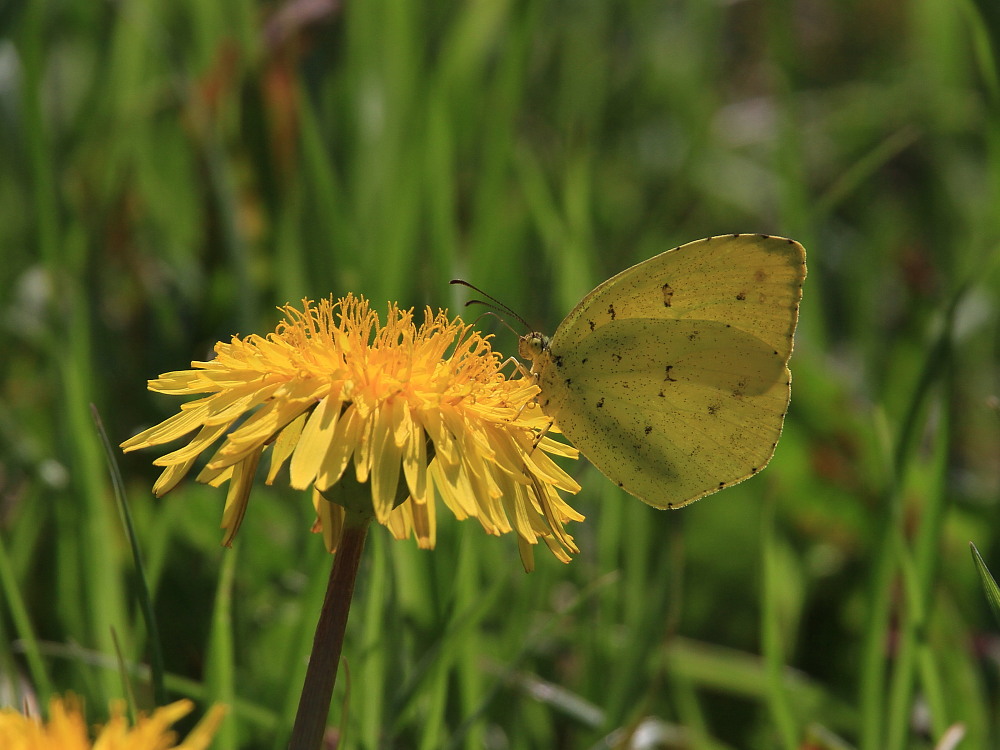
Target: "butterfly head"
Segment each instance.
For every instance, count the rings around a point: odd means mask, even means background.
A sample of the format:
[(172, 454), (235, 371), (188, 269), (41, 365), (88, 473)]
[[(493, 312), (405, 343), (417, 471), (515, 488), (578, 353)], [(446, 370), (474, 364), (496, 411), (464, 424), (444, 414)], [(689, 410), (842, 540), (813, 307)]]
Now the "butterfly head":
[(519, 338), (518, 350), (519, 356), (533, 362), (537, 361), (543, 354), (549, 350), (550, 342), (549, 337), (538, 332), (531, 332)]

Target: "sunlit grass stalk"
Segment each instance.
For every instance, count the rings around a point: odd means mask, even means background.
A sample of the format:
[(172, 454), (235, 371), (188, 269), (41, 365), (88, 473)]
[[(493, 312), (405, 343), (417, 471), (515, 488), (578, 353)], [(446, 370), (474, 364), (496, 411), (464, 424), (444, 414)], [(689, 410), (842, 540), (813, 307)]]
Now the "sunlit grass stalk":
[[(995, 126), (1000, 118), (1000, 61), (992, 41), (998, 37), (983, 17), (983, 12), (973, 0), (962, 0), (958, 4), (959, 9), (965, 16), (971, 38), (971, 43), (979, 79), (985, 86), (992, 115), (991, 120)], [(1000, 198), (1000, 127), (985, 128), (982, 136), (985, 141), (990, 168), (986, 173), (990, 181), (992, 200), (986, 201), (987, 206), (996, 206)], [(989, 224), (985, 229), (984, 236), (995, 237), (1000, 227), (1000, 212), (991, 209), (983, 217)], [(993, 258), (993, 267), (996, 267), (996, 254), (989, 251)]]
[[(486, 678), (479, 664), (483, 653), (489, 653), (483, 646), (479, 632), (474, 628), (469, 628), (463, 638), (445, 645), (452, 651), (453, 662), (459, 670), (459, 682), (460, 700), (466, 711), (470, 712), (481, 703), (486, 687)], [(483, 597), (482, 585), (478, 582), (483, 578), (478, 559), (476, 545), (468, 543), (462, 545), (459, 552), (460, 558), (456, 573), (456, 592), (457, 604), (463, 608), (471, 607), (478, 597)], [(479, 721), (470, 725), (465, 740), (467, 747), (481, 747), (487, 744), (484, 729), (486, 723)]]
[(235, 300), (237, 308), (235, 317), (241, 330), (252, 330), (256, 321), (258, 289), (252, 280), (251, 267), (252, 262), (250, 246), (243, 234), (242, 225), (238, 216), (238, 200), (236, 182), (231, 163), (226, 160), (222, 140), (210, 127), (206, 127), (205, 140), (203, 152), (219, 217), (221, 234), (237, 290)]
[[(916, 383), (895, 442), (887, 487), (883, 500), (881, 526), (875, 553), (876, 557), (860, 675), (859, 703), (861, 707), (860, 746), (863, 750), (884, 749), (886, 725), (908, 721), (911, 706), (907, 700), (903, 706), (901, 696), (895, 698), (891, 707), (901, 714), (897, 719), (885, 713), (886, 650), (888, 645), (892, 596), (891, 591), (901, 554), (905, 554), (905, 543), (902, 538), (901, 494), (903, 490), (903, 479), (912, 456), (922, 415), (933, 388), (942, 377), (948, 362), (955, 309), (964, 295), (964, 287), (955, 293), (943, 320), (940, 334), (928, 353)], [(897, 728), (893, 733), (893, 741), (902, 741)], [(906, 660), (901, 668), (906, 669)]]
[(333, 562), (326, 596), (317, 626), (312, 650), (289, 746), (289, 750), (316, 750), (321, 747), (325, 731), (345, 634), (349, 611), (362, 552), (371, 518), (369, 514), (347, 508), (344, 523), (344, 532)]
[(892, 132), (849, 165), (835, 181), (819, 196), (812, 209), (817, 219), (825, 218), (836, 210), (847, 198), (856, 193), (860, 187), (894, 158), (918, 141), (921, 134), (918, 128), (911, 125)]
[(926, 602), (920, 590), (919, 574), (901, 531), (894, 540), (894, 548), (899, 558), (899, 571), (904, 585), (906, 604), (899, 618), (893, 658), (893, 668), (889, 685), (886, 721), (887, 725), (884, 750), (894, 750), (905, 745), (912, 709), (917, 647), (917, 628), (926, 626)]
[(10, 617), (14, 625), (16, 637), (20, 641), (27, 664), (31, 682), (43, 703), (53, 695), (53, 688), (25, 602), (17, 582), (15, 573), (1, 534), (0, 537), (0, 591), (3, 595), (3, 607)]
[(762, 516), (762, 535), (763, 575), (761, 617), (761, 628), (764, 658), (766, 662), (768, 706), (782, 744), (788, 750), (795, 750), (799, 745), (800, 731), (791, 708), (784, 680), (785, 659), (783, 644), (781, 601), (778, 595), (780, 574), (778, 551), (775, 538), (775, 509), (773, 501), (767, 501)]
[[(294, 263), (312, 272), (303, 280), (315, 283), (322, 278), (332, 285), (340, 278), (356, 272), (357, 260), (350, 251), (356, 238), (355, 218), (349, 210), (347, 187), (339, 179), (333, 155), (323, 140), (323, 125), (318, 116), (311, 92), (301, 85), (296, 100), (299, 104), (301, 163), (300, 186), (303, 196), (302, 214), (310, 219), (306, 231), (302, 233), (303, 244), (297, 249), (300, 258)], [(323, 248), (323, 253), (309, 253), (314, 248)], [(282, 255), (290, 255), (295, 250), (290, 250)]]
[[(935, 470), (931, 472), (940, 481), (923, 495), (922, 514), (912, 554), (907, 545), (900, 528), (897, 545), (901, 558), (900, 568), (905, 585), (907, 617), (901, 621), (896, 669), (890, 689), (889, 728), (887, 746), (890, 750), (905, 747), (914, 689), (914, 674), (919, 676), (923, 694), (929, 705), (931, 725), (935, 738), (940, 738), (948, 726), (940, 673), (927, 640), (932, 598), (946, 502), (951, 417), (948, 400), (941, 397), (941, 411), (935, 423)], [(942, 335), (939, 362), (952, 362), (949, 321)], [(941, 379), (948, 382), (951, 369), (945, 366)]]
[(151, 682), (155, 706), (167, 706), (168, 700), (164, 682), (165, 670), (158, 626), (148, 585), (144, 561), (128, 502), (126, 497), (124, 484), (113, 447), (104, 429), (98, 410), (91, 403), (91, 411), (104, 452), (109, 474), (114, 490), (117, 505), (123, 528), (129, 543), (135, 569), (134, 581), (137, 588), (135, 596), (147, 630)]
[(384, 707), (382, 697), (385, 693), (387, 679), (392, 668), (391, 661), (380, 644), (386, 636), (384, 632), (384, 613), (395, 606), (396, 600), (392, 591), (388, 560), (389, 553), (383, 539), (376, 535), (369, 546), (369, 567), (366, 573), (366, 596), (362, 613), (360, 652), (367, 654), (366, 659), (354, 673), (356, 686), (354, 692), (356, 699), (353, 712), (355, 719), (352, 723), (361, 732), (357, 743), (362, 746), (377, 746), (384, 716)]
[(56, 267), (59, 261), (58, 235), (60, 222), (52, 159), (53, 150), (49, 141), (49, 127), (43, 112), (43, 104), (41, 98), (43, 73), (46, 62), (45, 26), (49, 9), (45, 4), (36, 4), (25, 8), (24, 27), (20, 47), (23, 70), (23, 112), (25, 120), (22, 132), (26, 142), (32, 193), (32, 205), (36, 220), (33, 227), (42, 259), (52, 268)]
[[(404, 700), (389, 708), (389, 713), (401, 717), (405, 711), (411, 714), (418, 711), (423, 718), (421, 722), (421, 748), (442, 748), (442, 737), (449, 736), (449, 743), (444, 747), (462, 747), (476, 745), (468, 739), (479, 737), (484, 723), (481, 716), (492, 702), (496, 691), (503, 683), (503, 675), (490, 675), (484, 667), (482, 654), (489, 651), (489, 643), (481, 636), (484, 619), (499, 606), (504, 589), (502, 577), (496, 577), (487, 589), (475, 583), (484, 579), (478, 567), (481, 563), (477, 554), (483, 550), (470, 544), (460, 544), (458, 563), (454, 566), (462, 578), (455, 589), (455, 600), (449, 607), (450, 613), (445, 620), (445, 628), (438, 633), (413, 669), (404, 694)], [(448, 735), (445, 723), (445, 711), (450, 698), (450, 679), (456, 669), (475, 669), (483, 686), (475, 685), (483, 694), (461, 694), (463, 722)], [(400, 728), (394, 724), (392, 729), (397, 732)]]
[[(474, 725), (481, 722), (490, 706), (494, 705), (503, 689), (510, 687), (512, 681), (516, 681), (516, 673), (535, 651), (571, 618), (575, 616), (584, 605), (593, 605), (598, 594), (609, 585), (610, 580), (595, 580), (581, 590), (555, 613), (550, 613), (546, 619), (533, 623), (527, 632), (517, 634), (521, 645), (518, 651), (502, 665), (492, 665), (497, 671), (490, 684), (485, 687), (481, 703), (468, 713), (453, 732), (447, 743), (441, 743), (442, 750), (453, 750), (470, 746), (467, 740)], [(482, 605), (482, 615), (496, 610), (497, 599), (492, 594), (502, 595), (502, 588), (498, 586), (489, 596), (490, 602)], [(464, 624), (462, 628), (471, 628), (481, 617), (477, 614)], [(455, 639), (460, 635), (455, 633)]]
[(782, 233), (796, 238), (808, 247), (816, 246), (813, 217), (815, 209), (807, 191), (809, 167), (804, 157), (806, 150), (803, 143), (801, 103), (795, 92), (795, 83), (793, 79), (794, 61), (799, 54), (793, 20), (795, 16), (791, 0), (778, 0), (768, 4), (766, 39), (769, 55), (774, 64), (768, 68), (768, 77), (776, 105), (780, 135), (775, 139), (774, 172), (783, 178), (776, 182), (779, 225)]
[(884, 717), (883, 713), (885, 674), (885, 659), (890, 622), (891, 588), (896, 567), (896, 555), (893, 548), (896, 541), (895, 530), (898, 523), (898, 499), (894, 487), (879, 498), (879, 505), (881, 510), (875, 544), (866, 609), (868, 613), (861, 652), (861, 662), (858, 677), (858, 702), (860, 709), (859, 736), (859, 746), (861, 750), (878, 750), (881, 746)]
[(432, 674), (423, 681), (419, 704), (415, 701), (410, 703), (410, 714), (416, 714), (415, 702), (419, 707), (420, 739), (417, 747), (421, 750), (439, 750), (441, 739), (447, 733), (445, 721), (444, 722), (449, 693), (448, 687), (450, 662), (437, 659), (431, 667)]
[(979, 573), (985, 597), (989, 604), (994, 617), (996, 626), (1000, 626), (1000, 588), (974, 543), (970, 541), (970, 549), (973, 557), (974, 563)]
[(936, 651), (926, 639), (926, 631), (917, 631), (922, 637), (919, 643), (917, 655), (918, 663), (918, 672), (923, 695), (927, 702), (930, 714), (931, 724), (935, 739), (939, 739), (951, 723), (947, 710), (946, 694), (948, 689), (940, 660)]
[[(77, 598), (81, 589), (88, 602), (76, 612), (86, 623), (78, 635), (96, 643), (104, 654), (116, 651), (111, 634), (113, 628), (128, 646), (130, 640), (124, 611), (122, 586), (115, 547), (107, 541), (114, 537), (114, 521), (101, 476), (99, 452), (90, 425), (88, 406), (94, 396), (96, 383), (92, 382), (91, 323), (88, 304), (89, 297), (74, 272), (86, 269), (87, 240), (79, 223), (65, 231), (56, 187), (53, 138), (42, 100), (45, 28), (49, 8), (41, 4), (28, 11), (22, 45), (24, 65), (24, 136), (27, 140), (37, 247), (49, 275), (56, 318), (64, 323), (50, 342), (64, 401), (55, 428), (64, 432), (69, 446), (72, 486), (77, 494), (78, 507), (63, 519), (67, 527), (76, 522), (78, 543), (63, 545), (59, 552), (66, 576), (60, 576), (60, 586)], [(105, 671), (98, 678), (106, 697), (118, 694), (117, 677)]]
[[(233, 706), (237, 696), (235, 658), (236, 649), (233, 638), (234, 622), (232, 609), (233, 591), (239, 557), (239, 545), (238, 541), (223, 555), (212, 616), (212, 624), (209, 649), (207, 657), (208, 692), (213, 702)], [(216, 738), (216, 750), (236, 750), (239, 746), (238, 717), (231, 711), (222, 722)]]
[(869, 615), (864, 634), (861, 668), (859, 673), (860, 739), (859, 747), (863, 750), (877, 750), (883, 748), (886, 717), (884, 713), (887, 653), (891, 623), (892, 589), (899, 558), (897, 547), (900, 543), (898, 531), (900, 520), (898, 492), (894, 490), (883, 497), (885, 505), (881, 522), (881, 533), (877, 536), (874, 570), (869, 594), (868, 611)]
[[(91, 318), (83, 289), (70, 289), (68, 293), (70, 311), (66, 317), (69, 329), (65, 332), (66, 356), (60, 371), (63, 403), (62, 419), (69, 441), (73, 481), (80, 522), (77, 575), (82, 581), (87, 602), (83, 610), (90, 639), (103, 654), (115, 653), (112, 631), (116, 631), (126, 653), (131, 655), (134, 644), (125, 611), (125, 595), (119, 546), (108, 541), (119, 537), (119, 524), (103, 473), (99, 445), (92, 427), (90, 403), (99, 387), (93, 377)], [(121, 694), (116, 675), (108, 673), (100, 676), (105, 698), (110, 699)], [(78, 267), (77, 263), (70, 259), (68, 269)]]
[[(46, 62), (44, 34), (49, 10), (45, 4), (35, 4), (26, 10), (19, 47), (23, 72), (23, 132), (26, 148), (29, 187), (35, 220), (31, 227), (37, 251), (49, 274), (51, 282), (56, 283), (64, 259), (60, 257), (59, 236), (61, 221), (54, 176), (53, 154), (49, 134), (50, 128), (43, 110), (42, 89)], [(58, 570), (56, 596), (63, 605), (62, 616), (81, 628), (77, 633), (81, 636), (87, 627), (80, 622), (85, 618), (78, 563), (81, 553), (79, 536), (68, 536), (53, 547)], [(83, 523), (83, 515), (75, 524), (67, 514), (60, 517), (59, 533)], [(66, 367), (57, 365), (53, 355), (50, 362), (65, 388)], [(54, 356), (61, 341), (52, 339), (47, 342)], [(50, 417), (50, 429), (57, 430), (59, 417)], [(112, 686), (112, 677), (102, 682), (106, 690)], [(110, 638), (102, 642), (111, 651)]]
[[(669, 675), (672, 701), (676, 709), (680, 724), (685, 727), (691, 738), (693, 747), (710, 747), (710, 737), (709, 724), (694, 686), (688, 677), (673, 673)], [(669, 668), (670, 662), (669, 658), (666, 663)]]

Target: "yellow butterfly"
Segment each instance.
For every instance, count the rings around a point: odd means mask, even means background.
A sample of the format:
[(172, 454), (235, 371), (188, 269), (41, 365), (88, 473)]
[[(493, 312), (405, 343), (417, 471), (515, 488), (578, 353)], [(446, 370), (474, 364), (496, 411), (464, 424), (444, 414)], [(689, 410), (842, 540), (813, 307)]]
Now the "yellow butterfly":
[(532, 362), (531, 371), (541, 389), (538, 403), (566, 437), (608, 478), (646, 503), (659, 508), (678, 508), (758, 473), (770, 460), (780, 435), (791, 392), (788, 366), (806, 269), (804, 248), (793, 240), (763, 235), (736, 234), (702, 239), (667, 251), (624, 271), (596, 287), (568, 315), (550, 339), (536, 331), (520, 338), (519, 354)]

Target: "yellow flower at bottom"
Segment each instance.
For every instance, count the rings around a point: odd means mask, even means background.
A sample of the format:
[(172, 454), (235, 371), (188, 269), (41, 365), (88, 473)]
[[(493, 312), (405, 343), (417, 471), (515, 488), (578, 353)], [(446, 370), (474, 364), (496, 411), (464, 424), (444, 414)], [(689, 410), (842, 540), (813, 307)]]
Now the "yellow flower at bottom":
[(418, 329), (411, 312), (390, 304), (384, 326), (366, 300), (349, 295), (339, 300), (304, 301), (302, 310), (285, 306), (286, 319), (267, 337), (253, 335), (215, 344), (216, 358), (148, 382), (150, 390), (176, 395), (209, 394), (183, 406), (178, 414), (121, 444), (128, 451), (169, 442), (199, 431), (185, 446), (154, 461), (165, 468), (153, 489), (159, 497), (174, 487), (207, 449), (222, 441), (196, 479), (214, 486), (230, 481), (223, 523), (230, 544), (245, 511), (250, 487), (262, 454), (271, 451), (266, 483), (272, 483), (286, 462), (292, 488), (312, 489), (318, 520), (314, 530), (322, 531), (331, 552), (339, 541), (345, 509), (328, 499), (347, 502), (352, 486), (368, 484), (372, 515), (399, 539), (415, 536), (421, 548), (435, 546), (435, 500), (440, 499), (457, 518), (475, 517), (489, 534), (516, 531), (525, 568), (533, 567), (532, 546), (541, 538), (561, 561), (577, 550), (563, 523), (584, 518), (565, 503), (557, 491), (578, 492), (580, 487), (547, 454), (576, 457), (576, 450), (544, 435), (551, 424), (534, 402), (538, 389), (531, 378), (506, 379), (489, 341), (459, 319), (427, 309)]
[(65, 699), (55, 698), (50, 703), (49, 720), (46, 724), (11, 709), (0, 709), (0, 747), (4, 750), (203, 750), (208, 747), (225, 713), (225, 708), (215, 705), (191, 732), (183, 742), (175, 744), (176, 734), (170, 730), (171, 725), (189, 713), (195, 705), (189, 700), (181, 700), (157, 709), (149, 716), (139, 715), (134, 727), (130, 727), (124, 716), (124, 702), (115, 702), (111, 708), (111, 718), (97, 733), (95, 740), (91, 743), (80, 702), (71, 695)]

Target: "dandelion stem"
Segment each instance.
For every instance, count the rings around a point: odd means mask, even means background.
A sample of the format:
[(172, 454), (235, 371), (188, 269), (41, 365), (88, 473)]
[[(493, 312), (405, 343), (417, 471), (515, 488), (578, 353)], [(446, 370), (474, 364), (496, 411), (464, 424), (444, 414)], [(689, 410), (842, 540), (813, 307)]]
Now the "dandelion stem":
[(323, 741), (357, 573), (371, 515), (348, 509), (345, 517), (343, 534), (335, 556), (325, 598), (315, 634), (314, 641), (288, 750), (317, 750)]

